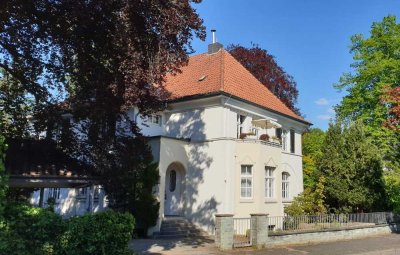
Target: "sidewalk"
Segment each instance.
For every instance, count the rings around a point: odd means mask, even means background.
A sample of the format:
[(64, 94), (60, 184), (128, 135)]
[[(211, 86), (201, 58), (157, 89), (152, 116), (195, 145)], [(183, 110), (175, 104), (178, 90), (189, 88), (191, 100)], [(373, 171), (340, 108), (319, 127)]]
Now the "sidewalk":
[(172, 240), (135, 239), (130, 242), (130, 247), (140, 254), (174, 254), (178, 255), (185, 254), (194, 255), (207, 254), (212, 255), (235, 254), (262, 255), (260, 254), (277, 255), (400, 255), (400, 234), (389, 234), (379, 236), (343, 241), (338, 241), (334, 242), (304, 245), (297, 245), (285, 246), (277, 248), (271, 248), (259, 250), (255, 250), (251, 248), (243, 249), (237, 249), (227, 252), (221, 252), (214, 247), (214, 240), (207, 238), (196, 238), (177, 240)]

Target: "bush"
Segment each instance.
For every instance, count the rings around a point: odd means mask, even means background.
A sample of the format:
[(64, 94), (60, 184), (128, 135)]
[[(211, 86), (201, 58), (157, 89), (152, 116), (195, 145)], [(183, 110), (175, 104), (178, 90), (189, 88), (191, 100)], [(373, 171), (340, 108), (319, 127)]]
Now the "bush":
[(5, 196), (8, 187), (7, 186), (8, 181), (7, 178), (5, 171), (4, 162), (5, 153), (6, 149), (6, 145), (4, 139), (4, 137), (0, 135), (0, 222), (3, 214), (3, 210), (5, 205)]
[(48, 210), (40, 208), (34, 208), (28, 205), (20, 204), (8, 204), (5, 209), (4, 216), (4, 221), (0, 225), (0, 254), (18, 255), (55, 254), (55, 252), (59, 247), (59, 240), (65, 229), (65, 223), (60, 216)]
[(86, 215), (78, 217), (72, 218), (68, 221), (68, 228), (61, 240), (62, 252), (61, 254), (70, 255), (87, 255), (98, 254), (117, 255), (132, 254), (127, 245), (131, 238), (134, 227), (134, 219), (132, 215), (127, 213), (119, 213), (111, 211), (107, 211), (90, 215)]

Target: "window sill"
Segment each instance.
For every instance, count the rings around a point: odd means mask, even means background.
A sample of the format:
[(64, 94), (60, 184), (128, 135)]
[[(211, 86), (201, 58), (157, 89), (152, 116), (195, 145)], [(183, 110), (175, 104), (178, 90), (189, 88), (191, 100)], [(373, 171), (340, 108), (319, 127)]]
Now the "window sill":
[(282, 203), (291, 203), (294, 201), (291, 199), (284, 199), (283, 198)]
[(271, 198), (265, 198), (265, 201), (263, 202), (268, 203), (277, 203), (279, 202), (275, 199)]
[(240, 198), (239, 203), (254, 203), (254, 200), (251, 198), (248, 199), (244, 198)]

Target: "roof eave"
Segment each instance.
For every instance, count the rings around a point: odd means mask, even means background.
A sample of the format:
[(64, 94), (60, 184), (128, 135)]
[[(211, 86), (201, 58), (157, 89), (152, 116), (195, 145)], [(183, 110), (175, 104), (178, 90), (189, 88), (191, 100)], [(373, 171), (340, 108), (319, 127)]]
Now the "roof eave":
[(169, 100), (167, 100), (167, 102), (172, 103), (182, 102), (196, 99), (200, 99), (205, 98), (221, 95), (233, 98), (234, 99), (244, 102), (263, 109), (286, 117), (296, 121), (300, 122), (309, 126), (313, 125), (313, 124), (305, 120), (297, 118), (294, 117), (283, 113), (273, 109), (263, 106), (260, 105), (250, 101), (231, 94), (223, 91), (214, 91), (216, 92), (212, 92), (204, 94), (197, 94), (183, 97), (175, 99)]

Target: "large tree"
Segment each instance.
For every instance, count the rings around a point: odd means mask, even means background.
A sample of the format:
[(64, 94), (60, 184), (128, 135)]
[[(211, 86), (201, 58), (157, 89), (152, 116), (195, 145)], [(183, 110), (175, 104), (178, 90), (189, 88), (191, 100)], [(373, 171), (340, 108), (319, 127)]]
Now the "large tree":
[(351, 52), (353, 55), (354, 62), (352, 65), (353, 71), (343, 75), (335, 88), (346, 89), (348, 93), (343, 99), (341, 103), (336, 107), (336, 111), (339, 118), (346, 122), (350, 122), (356, 120), (360, 120), (365, 124), (367, 133), (375, 138), (373, 142), (383, 151), (383, 156), (385, 160), (385, 165), (387, 169), (395, 169), (400, 167), (400, 133), (392, 129), (386, 128), (384, 125), (394, 112), (390, 110), (393, 104), (384, 102), (381, 99), (387, 90), (391, 90), (400, 86), (400, 24), (396, 23), (396, 16), (387, 16), (380, 22), (374, 22), (371, 27), (370, 36), (366, 38), (362, 34), (353, 35), (352, 40)]
[(247, 48), (239, 45), (229, 45), (227, 49), (233, 57), (237, 60), (264, 85), (288, 107), (298, 114), (300, 114), (300, 110), (296, 106), (298, 94), (297, 85), (293, 77), (285, 72), (283, 68), (278, 65), (274, 57), (267, 52), (267, 50), (261, 48), (257, 45), (253, 43), (252, 47)]
[(34, 103), (32, 111), (39, 127), (48, 127), (54, 108), (50, 106), (66, 99), (67, 106), (76, 119), (91, 120), (88, 128), (89, 138), (95, 141), (99, 135), (113, 139), (115, 132), (115, 124), (123, 113), (131, 107), (137, 106), (144, 115), (163, 107), (162, 100), (165, 93), (161, 84), (166, 72), (176, 72), (181, 65), (185, 64), (192, 49), (190, 45), (191, 38), (195, 35), (203, 39), (205, 34), (202, 21), (191, 5), (201, 1), (141, 1), (115, 0), (95, 1), (57, 1), (47, 0), (31, 1), (11, 0), (0, 2), (0, 67), (7, 86), (2, 86), (1, 97), (9, 90), (18, 90), (14, 94), (31, 98)]
[(312, 128), (307, 132), (303, 134), (302, 139), (303, 164), (304, 188), (309, 188), (313, 190), (316, 186), (319, 180), (319, 171), (317, 170), (316, 163), (321, 155), (322, 153), (321, 151), (324, 139), (325, 139), (325, 132), (318, 128)]
[(325, 185), (324, 193), (326, 205), (332, 210), (342, 212), (350, 212), (380, 210), (384, 209), (385, 203), (385, 198), (383, 178), (383, 169), (381, 161), (380, 151), (373, 143), (371, 138), (365, 133), (365, 126), (359, 121), (350, 125), (344, 125), (340, 122), (329, 125), (321, 151), (322, 153), (317, 163), (317, 167), (326, 180)]
[(384, 91), (384, 95), (382, 97), (382, 103), (387, 104), (390, 106), (388, 114), (390, 114), (384, 124), (387, 127), (392, 129), (396, 131), (400, 131), (400, 86), (395, 87), (395, 88)]
[[(120, 192), (120, 188), (107, 183), (106, 180), (128, 182), (130, 178), (121, 178), (119, 169), (129, 170), (128, 173), (145, 174), (135, 183), (130, 183), (141, 190), (127, 197), (135, 200), (139, 204), (154, 205), (154, 199), (149, 191), (157, 182), (153, 171), (142, 171), (150, 161), (119, 161), (119, 165), (115, 165), (117, 155), (127, 155), (123, 145), (129, 146), (130, 142), (121, 142), (127, 135), (139, 137), (140, 133), (134, 119), (127, 118), (127, 110), (136, 106), (144, 116), (164, 108), (164, 101), (168, 95), (163, 86), (165, 74), (178, 72), (180, 67), (187, 63), (189, 53), (193, 52), (191, 41), (195, 35), (204, 40), (205, 32), (202, 20), (191, 5), (202, 0), (164, 1), (156, 0), (9, 0), (0, 2), (0, 104), (2, 125), (0, 129), (10, 137), (32, 136), (46, 129), (48, 140), (60, 134), (65, 151), (90, 164), (103, 175), (109, 192), (113, 194)], [(148, 158), (148, 150), (134, 151), (136, 157)], [(145, 213), (152, 214), (153, 208), (143, 206)], [(13, 123), (18, 123), (19, 130), (13, 130)], [(33, 132), (27, 132), (26, 128), (32, 128)], [(72, 115), (73, 121), (68, 120)], [(27, 126), (26, 119), (30, 120)], [(128, 186), (126, 192), (130, 192)]]

